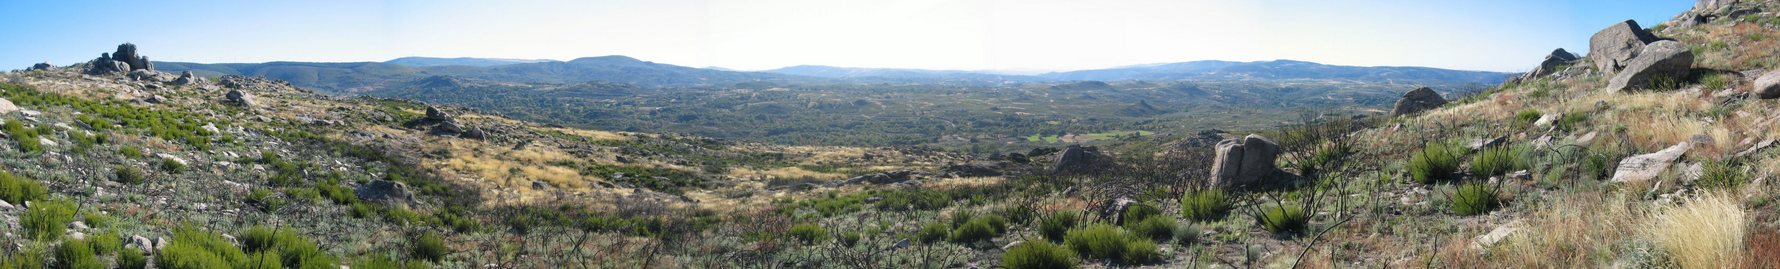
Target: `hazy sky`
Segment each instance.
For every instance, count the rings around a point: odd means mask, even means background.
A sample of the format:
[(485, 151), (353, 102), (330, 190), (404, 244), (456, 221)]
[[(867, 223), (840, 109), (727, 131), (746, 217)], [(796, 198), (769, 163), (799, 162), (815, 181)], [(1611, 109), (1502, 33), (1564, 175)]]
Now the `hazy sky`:
[(1327, 1), (1159, 0), (1155, 1), (945, 0), (823, 0), (749, 1), (710, 0), (562, 1), (15, 1), (0, 1), (0, 18), (6, 18), (0, 42), (0, 70), (19, 69), (44, 60), (60, 65), (90, 60), (124, 42), (135, 42), (151, 60), (199, 62), (325, 61), (381, 61), (404, 56), (478, 57), (568, 60), (587, 56), (622, 55), (676, 65), (757, 70), (804, 64), (865, 67), (991, 70), (1068, 70), (1196, 60), (1256, 60), (1293, 59), (1345, 65), (1399, 65), (1499, 71), (1530, 70), (1550, 49), (1561, 47), (1582, 53), (1592, 33), (1614, 22), (1633, 18), (1648, 28), (1691, 7), (1693, 0), (1637, 0)]

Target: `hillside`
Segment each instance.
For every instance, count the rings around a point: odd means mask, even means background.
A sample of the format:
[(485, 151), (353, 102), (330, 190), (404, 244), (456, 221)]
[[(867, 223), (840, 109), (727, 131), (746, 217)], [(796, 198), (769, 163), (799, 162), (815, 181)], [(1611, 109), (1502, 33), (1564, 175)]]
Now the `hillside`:
[(467, 57), (449, 58), (427, 57), (404, 57), (382, 62), (388, 64), (422, 67), (433, 66), (466, 66), (485, 67), (526, 63), (530, 63), (549, 62), (550, 60), (507, 59), (491, 58), (473, 58)]
[(1310, 62), (1285, 60), (1251, 62), (1199, 61), (1049, 73), (1038, 75), (1044, 78), (1058, 80), (1343, 80), (1406, 83), (1466, 83), (1495, 84), (1505, 81), (1509, 74), (1493, 72), (1465, 71), (1420, 67), (1364, 67), (1329, 65)]

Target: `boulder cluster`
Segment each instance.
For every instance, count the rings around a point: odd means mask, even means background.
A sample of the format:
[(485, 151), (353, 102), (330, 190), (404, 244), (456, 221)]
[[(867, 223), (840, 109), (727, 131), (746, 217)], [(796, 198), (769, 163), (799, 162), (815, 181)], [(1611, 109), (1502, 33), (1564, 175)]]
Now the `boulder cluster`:
[(90, 62), (87, 73), (96, 75), (105, 74), (128, 73), (137, 70), (141, 70), (154, 71), (153, 66), (151, 61), (145, 56), (138, 55), (135, 44), (126, 43), (118, 46), (117, 50), (112, 53), (104, 53), (98, 58)]
[(1613, 74), (1608, 86), (1608, 90), (1621, 91), (1648, 89), (1665, 84), (1676, 84), (1688, 74), (1694, 61), (1694, 54), (1687, 46), (1677, 41), (1660, 39), (1638, 25), (1635, 21), (1627, 20), (1610, 26), (1594, 34), (1590, 40), (1590, 52), (1588, 59), (1593, 62), (1597, 69), (1609, 74)]
[(1240, 186), (1260, 184), (1280, 172), (1275, 165), (1276, 159), (1283, 150), (1275, 141), (1256, 134), (1251, 134), (1241, 139), (1228, 139), (1218, 143), (1211, 171), (1212, 177), (1210, 182), (1213, 186), (1224, 187)]
[(479, 128), (466, 126), (457, 121), (453, 116), (436, 107), (428, 107), (424, 118), (418, 120), (419, 123), (424, 125), (429, 124), (433, 125), (432, 131), (436, 134), (443, 135), (453, 135), (465, 138), (476, 139), (485, 139), (487, 136), (486, 132)]

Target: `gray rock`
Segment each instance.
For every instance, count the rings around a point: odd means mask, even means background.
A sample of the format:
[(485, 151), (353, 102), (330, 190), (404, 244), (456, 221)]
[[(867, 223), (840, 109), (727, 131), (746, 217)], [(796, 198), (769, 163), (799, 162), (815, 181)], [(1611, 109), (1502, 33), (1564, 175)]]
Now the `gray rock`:
[(203, 84), (206, 82), (204, 78), (196, 76), (193, 72), (188, 70), (189, 71), (183, 71), (179, 77), (172, 82), (173, 84), (180, 85), (194, 85)]
[(54, 70), (55, 66), (47, 62), (42, 63), (38, 63), (27, 69), (27, 71), (47, 71)]
[(20, 111), (21, 109), (15, 104), (9, 100), (0, 97), (0, 114), (5, 114)]
[(431, 121), (450, 121), (454, 120), (452, 115), (448, 114), (437, 108), (429, 106), (426, 111), (426, 115), (425, 119)]
[(542, 181), (533, 181), (531, 186), (533, 189), (540, 190), (546, 190), (551, 188), (551, 185), (549, 183)]
[(141, 250), (153, 250), (154, 246), (151, 240), (147, 238), (140, 235), (131, 235), (130, 240), (131, 244)]
[(1617, 167), (1611, 180), (1613, 182), (1633, 182), (1654, 179), (1667, 169), (1686, 152), (1691, 148), (1691, 144), (1687, 142), (1683, 142), (1654, 153), (1637, 155), (1622, 160)]
[(1440, 107), (1448, 102), (1437, 93), (1428, 87), (1421, 87), (1405, 93), (1395, 104), (1390, 116), (1397, 116), (1415, 113)]
[(998, 176), (1002, 174), (997, 169), (990, 165), (975, 163), (967, 163), (963, 164), (949, 164), (942, 168), (942, 171), (947, 174), (960, 177), (979, 177)]
[(486, 139), (487, 135), (485, 131), (480, 128), (471, 127), (461, 134), (460, 137), (471, 139), (476, 139), (480, 140), (482, 139)]
[(1637, 57), (1630, 60), (1624, 68), (1610, 80), (1608, 90), (1623, 91), (1650, 88), (1654, 82), (1670, 81), (1678, 85), (1690, 71), (1694, 60), (1694, 55), (1687, 46), (1676, 41), (1664, 40), (1651, 43), (1644, 47)]
[(1252, 134), (1240, 140), (1232, 139), (1219, 142), (1216, 146), (1215, 158), (1212, 165), (1212, 177), (1210, 182), (1213, 186), (1226, 187), (1245, 185), (1258, 183), (1279, 171), (1274, 163), (1281, 150), (1280, 145), (1260, 135)]
[(1753, 90), (1760, 99), (1771, 99), (1780, 98), (1780, 70), (1773, 70), (1762, 75), (1755, 80)]
[(237, 105), (247, 108), (254, 108), (258, 107), (257, 103), (252, 95), (248, 94), (237, 89), (228, 91), (225, 97), (228, 102)]
[(1608, 73), (1618, 72), (1629, 65), (1628, 61), (1638, 56), (1645, 45), (1657, 41), (1656, 37), (1644, 29), (1631, 19), (1608, 26), (1593, 35), (1590, 39), (1590, 48), (1588, 57), (1598, 69)]
[(923, 175), (926, 173), (906, 170), (898, 170), (879, 173), (857, 176), (846, 181), (846, 183), (851, 184), (868, 183), (881, 185), (888, 184), (893, 184), (906, 182), (914, 179), (918, 175)]
[(1528, 80), (1546, 76), (1558, 72), (1560, 67), (1575, 62), (1579, 57), (1561, 48), (1558, 48), (1546, 56), (1539, 66), (1521, 77), (1522, 80)]
[(1090, 146), (1070, 145), (1060, 153), (1054, 162), (1051, 172), (1054, 174), (1063, 173), (1090, 173), (1104, 167), (1105, 158), (1096, 147)]
[(413, 199), (413, 194), (405, 183), (386, 180), (376, 180), (360, 186), (355, 191), (356, 196), (362, 200), (386, 203), (403, 203)]
[(464, 127), (454, 120), (449, 120), (443, 122), (437, 126), (436, 125), (435, 132), (447, 134), (460, 134), (465, 132)]
[(1012, 162), (1022, 164), (1030, 163), (1030, 160), (1027, 155), (1020, 153), (1010, 153), (1007, 155), (1007, 159)]

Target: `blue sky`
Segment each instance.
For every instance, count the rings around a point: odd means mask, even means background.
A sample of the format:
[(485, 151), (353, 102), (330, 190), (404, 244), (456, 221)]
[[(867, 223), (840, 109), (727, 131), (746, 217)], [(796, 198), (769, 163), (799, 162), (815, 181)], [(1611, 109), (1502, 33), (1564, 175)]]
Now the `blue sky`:
[(90, 60), (124, 42), (136, 43), (152, 60), (198, 62), (327, 61), (381, 61), (404, 56), (475, 57), (567, 60), (579, 57), (621, 55), (676, 65), (757, 70), (804, 64), (867, 67), (1024, 71), (1067, 70), (1195, 60), (1255, 60), (1294, 59), (1346, 65), (1426, 66), (1472, 70), (1525, 71), (1555, 47), (1583, 53), (1591, 33), (1612, 23), (1632, 18), (1649, 28), (1691, 7), (1693, 0), (1588, 0), (1584, 1), (1268, 0), (1259, 1), (1143, 0), (1085, 1), (1061, 0), (843, 0), (429, 1), (32, 1), (0, 0), (0, 18), (7, 18), (0, 44), (0, 69), (15, 69), (46, 61), (61, 65)]

